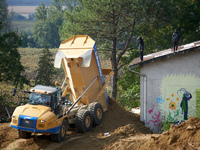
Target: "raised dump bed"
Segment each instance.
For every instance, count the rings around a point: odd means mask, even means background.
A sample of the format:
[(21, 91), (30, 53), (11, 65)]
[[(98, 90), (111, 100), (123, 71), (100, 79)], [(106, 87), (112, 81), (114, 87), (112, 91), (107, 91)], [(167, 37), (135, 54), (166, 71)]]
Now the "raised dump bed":
[[(62, 62), (65, 71), (65, 75), (68, 85), (65, 89), (63, 96), (67, 94), (69, 91), (72, 102), (72, 103), (76, 103), (75, 102), (92, 82), (96, 79), (96, 80), (82, 97), (78, 104), (88, 105), (93, 102), (95, 101), (99, 102), (102, 106), (104, 111), (108, 109), (109, 103), (107, 94), (103, 88), (104, 82), (103, 77), (103, 73), (106, 74), (110, 73), (112, 71), (109, 69), (101, 69), (101, 67), (99, 57), (97, 51), (96, 45), (94, 40), (92, 40), (89, 36), (85, 35), (76, 35), (62, 42), (56, 55), (55, 61), (55, 65), (54, 66), (59, 68)], [(100, 95), (98, 96), (98, 94), (102, 94)]]
[[(29, 92), (28, 102), (26, 105), (17, 107), (14, 112), (12, 116), (11, 127), (16, 128), (21, 138), (30, 138), (32, 133), (50, 134), (52, 140), (59, 142), (64, 140), (69, 124), (75, 124), (78, 132), (85, 132), (90, 131), (92, 125), (98, 125), (102, 122), (103, 116), (104, 111), (108, 110), (109, 104), (107, 93), (105, 90), (108, 83), (109, 79), (113, 74), (113, 70), (112, 72), (111, 69), (101, 69), (100, 61), (98, 56), (97, 49), (95, 43), (89, 36), (85, 35), (78, 35), (70, 38), (62, 42), (57, 53), (55, 58), (55, 62), (54, 66), (59, 68), (62, 64), (64, 68), (65, 74), (65, 79), (61, 87), (62, 88), (39, 85), (32, 88)], [(66, 93), (70, 95), (70, 100), (65, 100)], [(108, 75), (104, 83), (103, 79), (103, 75)], [(61, 98), (61, 91), (64, 87), (64, 91)], [(66, 81), (67, 81), (67, 86), (64, 86)]]

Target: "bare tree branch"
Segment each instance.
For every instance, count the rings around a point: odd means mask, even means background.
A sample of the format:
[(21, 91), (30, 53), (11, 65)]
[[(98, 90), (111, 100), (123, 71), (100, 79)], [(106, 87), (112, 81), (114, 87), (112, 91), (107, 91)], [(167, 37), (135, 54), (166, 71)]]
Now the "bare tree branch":
[(126, 45), (123, 50), (118, 56), (116, 62), (118, 64), (120, 60), (120, 59), (126, 51), (128, 47), (129, 43), (130, 45), (131, 38), (133, 34), (136, 21), (135, 22), (135, 17), (133, 20), (133, 23), (130, 35)]

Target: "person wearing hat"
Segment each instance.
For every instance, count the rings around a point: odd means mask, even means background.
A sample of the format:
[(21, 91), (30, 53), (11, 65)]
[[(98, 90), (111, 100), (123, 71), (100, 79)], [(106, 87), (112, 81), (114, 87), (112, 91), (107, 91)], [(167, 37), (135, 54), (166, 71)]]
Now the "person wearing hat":
[(180, 39), (180, 34), (179, 34), (177, 29), (176, 28), (172, 36), (172, 39), (174, 52), (178, 50), (178, 43)]
[(141, 36), (137, 38), (139, 39), (139, 46), (140, 58), (143, 63), (143, 56), (144, 46), (144, 42)]

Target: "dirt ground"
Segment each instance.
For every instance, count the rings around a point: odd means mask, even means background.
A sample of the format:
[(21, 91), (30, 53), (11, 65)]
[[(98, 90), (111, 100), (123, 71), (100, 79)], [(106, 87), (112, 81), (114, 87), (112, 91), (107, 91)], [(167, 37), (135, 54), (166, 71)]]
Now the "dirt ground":
[(18, 138), (17, 130), (9, 127), (9, 123), (0, 123), (0, 149), (7, 150), (12, 150), (16, 148), (19, 150), (60, 150), (64, 149), (83, 150), (111, 150), (136, 150), (134, 149), (143, 150), (147, 149), (150, 150), (154, 150), (158, 149), (163, 150), (167, 149), (186, 150), (200, 150), (200, 121), (198, 118), (192, 117), (186, 122), (184, 122), (177, 126), (171, 125), (170, 131), (162, 134), (153, 134), (149, 129), (145, 127), (143, 122), (140, 121), (139, 116), (123, 109), (116, 101), (111, 99), (110, 104), (109, 110), (105, 112), (103, 122), (98, 127), (93, 127), (91, 131), (86, 133), (78, 133), (74, 127), (70, 127), (68, 131), (64, 141), (60, 143), (58, 143), (51, 141), (49, 136), (41, 135), (34, 135), (29, 139), (24, 139)]

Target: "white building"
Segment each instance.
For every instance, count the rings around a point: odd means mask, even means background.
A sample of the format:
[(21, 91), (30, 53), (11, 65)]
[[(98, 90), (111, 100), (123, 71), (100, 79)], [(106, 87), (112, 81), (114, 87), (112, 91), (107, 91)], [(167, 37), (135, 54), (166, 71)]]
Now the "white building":
[(134, 72), (134, 68), (140, 66), (140, 105), (141, 112), (140, 113), (140, 119), (145, 122), (145, 125), (149, 127), (153, 132), (159, 132), (160, 127), (162, 122), (168, 120), (169, 122), (173, 122), (182, 120), (186, 120), (188, 117), (193, 116), (200, 117), (200, 41), (180, 46), (179, 47), (178, 52), (174, 53), (172, 49), (169, 49), (155, 53), (144, 56), (143, 62), (140, 62), (140, 58), (137, 58), (132, 61), (129, 66), (129, 69)]

